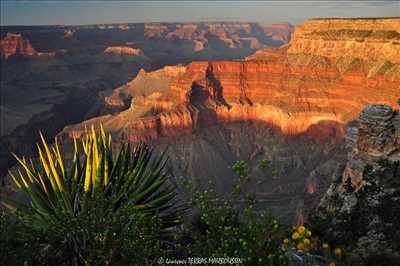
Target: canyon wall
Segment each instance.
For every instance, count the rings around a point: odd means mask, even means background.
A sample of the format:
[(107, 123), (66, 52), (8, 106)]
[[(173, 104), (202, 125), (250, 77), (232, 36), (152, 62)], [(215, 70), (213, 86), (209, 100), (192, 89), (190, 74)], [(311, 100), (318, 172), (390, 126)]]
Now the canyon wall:
[[(158, 94), (150, 95), (152, 90), (157, 91), (169, 83), (168, 70), (163, 70), (166, 74), (150, 72), (171, 65), (185, 64), (198, 60), (223, 59), (241, 59), (261, 48), (280, 45), (287, 42), (290, 37), (292, 26), (288, 24), (273, 25), (269, 24), (224, 22), (212, 23), (132, 23), (99, 25), (9, 26), (0, 26), (1, 87), (0, 118), (0, 176), (4, 175), (9, 167), (15, 163), (10, 152), (29, 156), (34, 149), (39, 129), (50, 139), (67, 125), (84, 121), (94, 117), (121, 112), (131, 105), (129, 83), (142, 68), (140, 79), (135, 80), (133, 87), (141, 86), (142, 90), (136, 90), (139, 97), (136, 101), (146, 103), (148, 109), (127, 118), (134, 120), (141, 115), (157, 114), (170, 105), (171, 101), (156, 101)], [(157, 103), (155, 107), (150, 106), (151, 102)]]
[[(385, 160), (393, 162), (400, 161), (400, 115), (398, 110), (393, 110), (391, 106), (385, 105), (369, 105), (363, 109), (355, 123), (349, 127), (346, 135), (347, 145), (349, 149), (348, 157), (348, 161), (344, 169), (343, 174), (336, 184), (333, 185), (328, 193), (328, 197), (335, 193), (344, 193), (347, 189), (346, 185), (351, 185), (355, 191), (359, 190), (365, 185), (366, 181), (364, 177), (366, 167), (369, 166), (377, 169), (381, 168), (380, 161)], [(322, 206), (326, 203), (324, 199)]]
[[(242, 61), (197, 61), (184, 66), (170, 67), (153, 72), (141, 71), (137, 77), (108, 96), (108, 102), (124, 99), (125, 111), (94, 118), (79, 124), (67, 126), (59, 137), (81, 137), (85, 127), (102, 125), (107, 131), (112, 133), (116, 139), (131, 142), (147, 141), (161, 150), (168, 148), (168, 155), (171, 159), (172, 168), (175, 176), (200, 177), (203, 181), (216, 176), (218, 187), (223, 191), (231, 185), (235, 175), (230, 168), (234, 162), (241, 159), (247, 162), (252, 179), (245, 189), (254, 194), (262, 207), (269, 209), (284, 221), (296, 224), (307, 222), (312, 208), (317, 206), (329, 187), (333, 175), (336, 179), (342, 177), (344, 168), (349, 173), (356, 171), (357, 160), (351, 168), (349, 163), (345, 166), (346, 154), (342, 141), (346, 134), (346, 126), (358, 117), (359, 112), (369, 103), (383, 103), (393, 107), (400, 96), (400, 68), (393, 55), (380, 62), (356, 57), (353, 50), (349, 49), (333, 57), (304, 53), (289, 53), (290, 44), (280, 48), (261, 50)], [(267, 171), (261, 171), (258, 167), (263, 160), (268, 160)], [(383, 131), (377, 126), (377, 136), (393, 126), (387, 125)], [(373, 123), (364, 129), (374, 128), (377, 124)], [(389, 147), (394, 143), (390, 141), (382, 147)], [(368, 133), (361, 138), (367, 141), (369, 137)], [(390, 117), (393, 112), (387, 111), (386, 117)], [(377, 140), (376, 145), (382, 145)]]
[(367, 265), (379, 258), (378, 264), (385, 265), (396, 265), (399, 259), (400, 237), (396, 229), (400, 224), (397, 214), (400, 210), (400, 121), (399, 106), (395, 109), (387, 105), (368, 105), (360, 114), (357, 120), (349, 127), (347, 135), (348, 158), (343, 171), (338, 175), (334, 176), (330, 186), (317, 208), (310, 211), (313, 215), (312, 222), (318, 226), (325, 239), (335, 238), (337, 244), (343, 246), (347, 251), (347, 260), (350, 265)]
[(174, 24), (160, 23), (148, 23), (144, 24), (144, 35), (150, 38), (161, 37), (168, 39), (173, 39), (190, 40), (194, 41), (195, 46), (195, 51), (200, 51), (211, 45), (213, 41), (209, 38), (209, 34), (231, 48), (238, 48), (249, 47), (253, 49), (259, 49), (265, 47), (265, 44), (282, 44), (288, 42), (293, 28), (294, 27), (286, 23), (276, 24), (238, 22), (216, 22), (194, 23), (178, 23)]
[(9, 56), (16, 55), (28, 56), (43, 57), (54, 57), (56, 53), (54, 52), (40, 52), (36, 51), (29, 40), (24, 38), (21, 34), (7, 33), (0, 41), (0, 58), (6, 60)]
[(0, 40), (0, 54), (1, 58), (6, 59), (10, 56), (14, 54), (30, 55), (31, 56), (36, 54), (37, 53), (33, 47), (32, 46), (29, 40), (24, 39), (21, 34), (16, 34), (8, 33), (7, 35)]
[(397, 18), (380, 18), (376, 19), (312, 19), (307, 21), (301, 26), (297, 27), (293, 35), (288, 54), (310, 54), (334, 58), (338, 58), (344, 55), (365, 60), (388, 60), (394, 63), (400, 63), (400, 20)]
[[(122, 132), (132, 140), (144, 137), (144, 140), (153, 140), (158, 138), (178, 135), (184, 132), (196, 131), (202, 128), (222, 122), (249, 121), (261, 121), (277, 127), (285, 134), (290, 135), (301, 134), (322, 123), (330, 130), (321, 130), (339, 139), (343, 137), (345, 124), (354, 119), (366, 103), (386, 103), (395, 106), (397, 97), (400, 97), (399, 80), (399, 66), (394, 63), (383, 71), (370, 75), (369, 65), (363, 61), (358, 61), (357, 67), (350, 64), (344, 72), (338, 63), (328, 58), (309, 58), (303, 55), (298, 59), (279, 50), (267, 52), (276, 56), (261, 60), (254, 58), (243, 61), (223, 61), (193, 62), (172, 75), (153, 74), (157, 79), (140, 75), (123, 88), (132, 97), (130, 108), (117, 115), (102, 117), (86, 122), (80, 125), (68, 127), (64, 132), (68, 135), (68, 131), (81, 131), (82, 125), (103, 123), (113, 125), (108, 129), (112, 132)], [(160, 111), (143, 119), (142, 115), (152, 108)], [(117, 103), (120, 94), (115, 93), (107, 100), (114, 99)], [(133, 91), (145, 93), (146, 86), (151, 93), (140, 96)], [(158, 86), (162, 80), (166, 80), (163, 86)]]

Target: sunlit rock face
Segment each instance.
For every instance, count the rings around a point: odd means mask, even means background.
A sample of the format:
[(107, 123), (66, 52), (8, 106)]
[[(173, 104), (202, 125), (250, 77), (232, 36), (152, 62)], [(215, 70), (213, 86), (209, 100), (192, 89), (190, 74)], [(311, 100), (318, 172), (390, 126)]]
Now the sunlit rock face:
[(127, 55), (131, 55), (142, 56), (145, 54), (139, 49), (130, 47), (120, 46), (110, 46), (112, 47), (107, 47), (104, 51), (104, 53), (116, 54)]
[[(189, 132), (220, 123), (240, 121), (262, 121), (277, 127), (285, 134), (294, 135), (303, 133), (325, 122), (324, 130), (318, 130), (339, 139), (344, 136), (344, 125), (353, 119), (366, 103), (378, 102), (395, 104), (396, 95), (400, 96), (398, 79), (391, 80), (379, 75), (369, 78), (362, 72), (349, 72), (341, 74), (334, 66), (327, 68), (304, 66), (265, 60), (195, 62), (171, 75), (162, 71), (154, 78), (148, 78), (146, 83), (141, 75), (129, 83), (130, 91), (143, 91), (143, 85), (153, 89), (145, 95), (132, 94), (131, 104), (128, 109), (114, 116), (100, 117), (86, 123), (100, 123), (120, 126), (108, 128), (113, 132), (123, 131), (128, 135), (132, 135), (129, 131), (135, 127), (133, 135), (144, 136), (146, 140)], [(150, 124), (154, 126), (152, 134), (139, 133), (141, 128), (149, 133)], [(161, 86), (156, 86), (163, 74), (166, 82)], [(68, 127), (65, 132), (74, 131), (81, 126)], [(115, 94), (106, 100), (119, 99)], [(150, 110), (158, 110), (152, 116)], [(130, 126), (134, 124), (149, 126)], [(129, 122), (123, 117), (130, 117)], [(125, 99), (128, 93), (123, 93)]]
[(7, 59), (10, 55), (16, 54), (29, 55), (35, 55), (36, 53), (35, 49), (34, 49), (29, 41), (29, 40), (24, 39), (21, 34), (16, 34), (8, 33), (6, 36), (1, 39), (0, 44), (0, 52), (1, 58)]
[[(160, 148), (167, 148), (176, 174), (204, 178), (217, 177), (221, 187), (228, 188), (234, 174), (230, 168), (234, 161), (244, 159), (248, 164), (256, 180), (247, 188), (256, 193), (258, 198), (264, 200), (266, 205), (293, 223), (300, 224), (307, 220), (307, 210), (317, 204), (329, 186), (332, 175), (342, 175), (345, 156), (342, 141), (346, 133), (346, 125), (355, 119), (367, 103), (379, 103), (395, 106), (400, 94), (400, 68), (393, 53), (385, 57), (373, 53), (371, 59), (358, 57), (351, 49), (340, 50), (337, 57), (327, 56), (322, 45), (311, 53), (292, 49), (292, 43), (280, 48), (261, 50), (244, 60), (230, 61), (197, 61), (184, 66), (170, 66), (154, 72), (141, 71), (136, 78), (107, 95), (106, 100), (110, 105), (121, 106), (121, 111), (91, 119), (79, 124), (67, 126), (59, 135), (63, 137), (83, 135), (85, 126), (101, 125), (119, 139), (131, 142), (147, 141)], [(271, 160), (274, 169), (281, 169), (277, 175), (261, 173), (256, 167), (263, 158)], [(307, 22), (293, 35), (294, 40), (302, 32), (313, 31)], [(316, 20), (322, 29), (325, 20)], [(372, 42), (372, 39), (365, 38), (365, 43)], [(259, 185), (260, 181), (265, 182), (265, 187)], [(375, 61), (376, 56), (385, 60)], [(277, 148), (284, 154), (278, 155)]]
[(312, 19), (307, 21), (301, 26), (297, 27), (292, 37), (291, 43), (288, 54), (310, 54), (332, 58), (338, 58), (344, 55), (365, 60), (388, 60), (394, 63), (400, 63), (400, 20), (397, 18), (383, 18), (379, 19)]
[[(135, 79), (133, 87), (141, 86), (134, 104), (137, 111), (119, 120), (122, 125), (125, 119), (134, 122), (142, 115), (148, 118), (170, 109), (170, 105), (177, 103), (170, 99), (162, 100), (158, 91), (168, 86), (170, 78), (167, 67), (160, 72), (152, 71), (171, 65), (171, 69), (176, 69), (174, 65), (183, 64), (198, 60), (223, 59), (241, 59), (251, 54), (257, 49), (280, 46), (289, 40), (292, 29), (290, 24), (269, 25), (265, 24), (228, 22), (208, 23), (130, 23), (106, 25), (46, 26), (2, 26), (0, 30), (1, 76), (1, 99), (0, 106), (1, 122), (0, 131), (0, 179), (15, 162), (11, 152), (27, 156), (32, 155), (36, 143), (39, 139), (39, 128), (50, 140), (67, 125), (81, 122), (94, 117), (121, 112), (128, 108), (131, 103), (130, 94), (114, 88), (131, 87), (127, 82), (136, 76), (140, 69), (146, 69), (140, 79)], [(143, 137), (132, 137), (132, 139), (144, 139), (147, 131), (143, 131)], [(161, 134), (173, 134), (173, 130), (166, 130)], [(167, 124), (172, 124), (168, 114), (165, 120)], [(109, 126), (117, 129), (123, 125), (118, 127), (113, 124)], [(156, 94), (150, 95), (153, 88)]]
[[(296, 28), (290, 44), (277, 49), (269, 49), (258, 52), (243, 61), (204, 61), (194, 62), (186, 66), (168, 67), (153, 73), (141, 72), (135, 79), (106, 97), (107, 103), (126, 106), (126, 110), (117, 115), (101, 117), (83, 123), (88, 124), (99, 123), (110, 124), (109, 131), (114, 132), (122, 132), (132, 140), (153, 140), (158, 138), (178, 135), (221, 123), (244, 121), (261, 121), (279, 128), (281, 132), (287, 135), (294, 135), (308, 132), (318, 139), (319, 134), (333, 136), (340, 140), (344, 135), (344, 125), (355, 118), (366, 103), (385, 103), (393, 106), (400, 95), (400, 66), (397, 62), (399, 58), (395, 48), (399, 32), (400, 19), (313, 19)], [(197, 26), (184, 24), (174, 33), (182, 37), (193, 34)], [(236, 25), (223, 25), (211, 24), (207, 26), (224, 36), (225, 31), (219, 31), (221, 26), (226, 30)], [(63, 134), (78, 134), (82, 125), (67, 127)], [(154, 24), (148, 29), (154, 31), (161, 25)], [(355, 47), (353, 42), (361, 42), (363, 46)], [(126, 104), (127, 99), (131, 99), (131, 105)]]
[(0, 41), (0, 59), (6, 59), (10, 56), (15, 55), (29, 56), (42, 57), (54, 57), (56, 52), (39, 52), (34, 49), (29, 40), (24, 38), (21, 34), (7, 33)]

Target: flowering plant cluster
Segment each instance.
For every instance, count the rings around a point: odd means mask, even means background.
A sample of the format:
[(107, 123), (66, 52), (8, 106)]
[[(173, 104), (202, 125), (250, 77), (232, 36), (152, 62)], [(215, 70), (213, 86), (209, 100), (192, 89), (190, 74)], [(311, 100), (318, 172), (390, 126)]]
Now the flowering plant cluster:
[(298, 260), (302, 261), (306, 265), (314, 265), (317, 261), (326, 262), (328, 266), (336, 266), (341, 259), (343, 255), (343, 251), (341, 247), (336, 246), (332, 246), (328, 243), (322, 241), (316, 236), (310, 230), (304, 226), (297, 226), (299, 227), (294, 227), (289, 231), (290, 237), (285, 238), (283, 241), (283, 248), (294, 260)]

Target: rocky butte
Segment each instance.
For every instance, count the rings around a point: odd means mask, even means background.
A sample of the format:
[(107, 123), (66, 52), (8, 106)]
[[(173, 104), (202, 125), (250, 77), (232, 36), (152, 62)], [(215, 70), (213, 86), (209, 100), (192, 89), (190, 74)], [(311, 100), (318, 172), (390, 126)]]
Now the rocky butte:
[(338, 243), (346, 247), (351, 252), (347, 255), (351, 265), (367, 265), (366, 262), (373, 260), (378, 256), (379, 265), (397, 265), (400, 254), (399, 237), (397, 230), (400, 223), (397, 215), (400, 209), (400, 116), (399, 111), (387, 105), (368, 105), (360, 114), (358, 118), (347, 131), (347, 142), (349, 150), (347, 162), (342, 173), (335, 177), (327, 192), (314, 212), (323, 230), (324, 237), (335, 237)]
[(107, 47), (104, 51), (104, 53), (119, 54), (133, 55), (140, 56), (144, 56), (144, 55), (143, 51), (137, 48), (128, 47), (124, 46), (110, 46), (112, 47)]
[(10, 55), (16, 54), (31, 55), (35, 55), (36, 53), (35, 49), (32, 46), (29, 40), (24, 40), (21, 34), (6, 33), (8, 34), (0, 40), (0, 52), (1, 58), (7, 59)]
[(243, 61), (220, 61), (194, 62), (183, 68), (179, 66), (172, 76), (167, 70), (160, 70), (153, 75), (158, 77), (156, 83), (164, 85), (152, 86), (155, 78), (146, 78), (143, 72), (127, 85), (117, 90), (118, 92), (107, 98), (107, 103), (118, 102), (122, 98), (132, 99), (124, 111), (91, 119), (81, 124), (66, 127), (61, 135), (80, 136), (85, 125), (102, 123), (109, 132), (122, 133), (126, 139), (133, 142), (143, 140), (156, 140), (163, 137), (173, 137), (186, 133), (191, 133), (216, 124), (240, 121), (260, 121), (278, 128), (284, 135), (310, 134), (315, 137), (332, 136), (338, 139), (343, 138), (345, 125), (356, 117), (367, 103), (385, 103), (393, 106), (400, 95), (400, 66), (399, 62), (400, 18), (381, 19), (311, 19), (295, 29), (290, 43), (280, 48), (260, 50)]
[(44, 56), (51, 57), (55, 55), (55, 53), (47, 53), (37, 52), (32, 46), (29, 40), (23, 38), (22, 34), (8, 33), (0, 40), (0, 58), (2, 59), (6, 59), (10, 56), (15, 54), (19, 55), (28, 56)]

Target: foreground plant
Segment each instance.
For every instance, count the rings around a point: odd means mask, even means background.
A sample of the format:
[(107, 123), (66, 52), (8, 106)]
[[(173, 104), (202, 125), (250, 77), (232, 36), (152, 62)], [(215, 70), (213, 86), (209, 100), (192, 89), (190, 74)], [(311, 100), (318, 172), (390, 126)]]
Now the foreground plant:
[(292, 232), (290, 232), (290, 237), (285, 238), (283, 241), (283, 248), (287, 253), (293, 263), (300, 263), (305, 266), (311, 266), (316, 265), (323, 264), (331, 266), (340, 265), (335, 263), (340, 261), (343, 253), (342, 248), (337, 246), (333, 248), (332, 246), (325, 242), (320, 240), (319, 237), (313, 234), (310, 229), (304, 226), (292, 227)]
[[(41, 134), (41, 145), (37, 144), (40, 162), (37, 166), (32, 160), (28, 161), (15, 155), (23, 171), (18, 170), (16, 174), (10, 173), (16, 185), (28, 196), (30, 205), (5, 203), (10, 209), (16, 210), (19, 218), (27, 227), (60, 237), (60, 249), (67, 246), (73, 251), (71, 255), (74, 264), (90, 263), (87, 258), (91, 256), (91, 249), (104, 247), (103, 262), (111, 263), (111, 259), (121, 256), (121, 249), (125, 244), (119, 234), (132, 233), (130, 240), (131, 244), (139, 237), (145, 240), (148, 221), (157, 225), (150, 230), (152, 239), (162, 237), (171, 228), (179, 224), (184, 210), (182, 206), (176, 205), (176, 193), (173, 187), (169, 185), (164, 154), (157, 156), (151, 148), (143, 144), (136, 146), (131, 150), (129, 145), (122, 144), (115, 157), (112, 150), (111, 135), (107, 136), (102, 128), (98, 134), (93, 128), (80, 142), (81, 150), (78, 146), (78, 141), (74, 139), (74, 149), (72, 162), (65, 161), (56, 139), (54, 146), (48, 145)], [(139, 222), (142, 226), (140, 233), (134, 230)], [(101, 243), (100, 246), (92, 243)]]
[[(187, 221), (180, 233), (177, 247), (178, 255), (182, 257), (223, 258), (227, 260), (223, 265), (267, 265), (271, 266), (280, 265), (287, 265), (288, 261), (281, 244), (286, 232), (274, 217), (266, 211), (261, 211), (257, 206), (257, 202), (254, 195), (245, 192), (245, 187), (249, 180), (246, 163), (239, 161), (232, 166), (233, 171), (237, 174), (237, 178), (229, 191), (225, 193), (218, 192), (214, 181), (209, 181), (206, 189), (202, 189), (200, 185), (183, 179), (183, 184), (187, 191), (189, 202), (192, 208), (192, 218)], [(204, 262), (204, 265), (213, 264)]]

